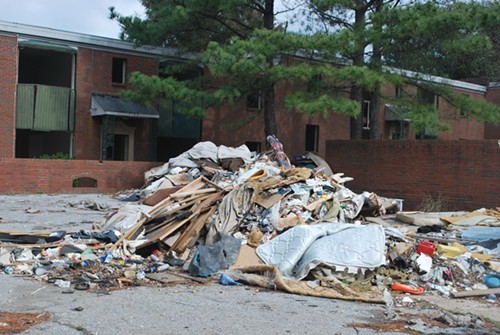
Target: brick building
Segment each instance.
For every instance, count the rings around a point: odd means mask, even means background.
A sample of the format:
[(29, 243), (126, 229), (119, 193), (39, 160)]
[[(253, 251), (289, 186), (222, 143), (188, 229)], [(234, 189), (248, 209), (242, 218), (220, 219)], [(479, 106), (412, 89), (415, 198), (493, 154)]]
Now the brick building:
[[(92, 162), (129, 161), (124, 169), (133, 169), (133, 162), (145, 162), (137, 169), (143, 169), (164, 161), (190, 148), (196, 142), (202, 140), (230, 146), (238, 146), (245, 143), (253, 150), (265, 149), (263, 125), (264, 121), (260, 97), (247, 97), (238, 104), (217, 109), (209, 109), (203, 120), (183, 116), (175, 113), (176, 101), (165, 101), (155, 109), (128, 102), (120, 97), (120, 91), (131, 88), (127, 80), (130, 73), (137, 71), (149, 75), (158, 75), (162, 66), (183, 61), (170, 48), (136, 47), (125, 41), (0, 21), (0, 163), (0, 173), (9, 186), (0, 187), (0, 192), (7, 190), (16, 192), (30, 183), (20, 181), (12, 184), (12, 171), (40, 165), (39, 169), (51, 169), (50, 163), (35, 162), (39, 157), (61, 154), (86, 163), (82, 165), (86, 172), (79, 173), (78, 163), (64, 163), (66, 171), (72, 171), (70, 176), (56, 185), (41, 187), (35, 180), (36, 190), (64, 190), (71, 181), (84, 175), (99, 180), (105, 180), (105, 190), (124, 188), (106, 170)], [(327, 154), (326, 143), (333, 140), (348, 140), (350, 136), (349, 117), (332, 113), (326, 117), (322, 114), (310, 115), (286, 111), (283, 106), (284, 96), (294, 88), (290, 83), (277, 83), (275, 96), (276, 116), (279, 132), (278, 136), (290, 157), (308, 151), (314, 151), (323, 156)], [(423, 94), (435, 106), (440, 118), (450, 126), (451, 131), (438, 134), (415, 134), (410, 131), (409, 120), (401, 119), (388, 103), (382, 103), (380, 126), (382, 139), (412, 139), (436, 137), (445, 140), (499, 138), (498, 128), (486, 126), (461, 114), (438, 96)], [(446, 85), (459, 92), (480, 100), (488, 99), (498, 104), (499, 83), (485, 86), (426, 75), (425, 80)], [(367, 96), (363, 105), (365, 128), (369, 129), (370, 100)], [(386, 95), (399, 94), (396, 88), (388, 86), (383, 89)], [(142, 171), (134, 179), (140, 186)], [(203, 75), (202, 68), (189, 75)], [(403, 76), (412, 77), (415, 73), (404, 71)], [(121, 165), (114, 164), (112, 170)]]
[[(260, 109), (260, 98), (242, 100), (239, 105), (208, 111), (204, 120), (191, 119), (175, 114), (175, 102), (162, 103), (162, 108), (150, 109), (127, 102), (119, 97), (120, 91), (129, 88), (126, 77), (135, 70), (150, 75), (159, 73), (160, 66), (181, 60), (175, 57), (173, 51), (165, 48), (137, 48), (123, 41), (6, 22), (0, 24), (0, 59), (2, 67), (0, 116), (2, 123), (0, 157), (30, 158), (61, 153), (80, 159), (105, 160), (163, 161), (189, 148), (198, 140), (210, 140), (216, 143), (238, 146), (243, 143), (256, 150), (263, 148), (263, 114)], [(277, 120), (280, 138), (289, 154), (294, 155), (307, 150), (325, 154), (325, 140), (349, 139), (349, 117), (333, 114), (327, 117), (318, 114), (313, 116), (285, 111), (281, 104), (286, 94), (293, 88), (288, 84), (278, 84), (276, 91)], [(435, 137), (446, 140), (457, 139), (479, 140), (491, 135), (491, 131), (485, 131), (485, 125), (462, 115), (438, 96), (423, 94), (429, 101), (435, 104), (441, 119), (450, 126), (451, 131), (435, 134), (415, 134), (410, 131), (409, 120), (402, 119), (387, 104), (383, 104), (380, 126), (382, 139), (413, 139)], [(489, 87), (427, 75), (426, 80), (447, 85), (458, 92), (480, 100), (486, 97)], [(371, 102), (368, 96), (364, 101), (364, 127), (368, 131)], [(388, 86), (383, 90), (386, 95), (399, 94), (396, 88)], [(414, 72), (404, 71), (403, 75), (409, 77), (416, 76)], [(493, 101), (498, 94), (488, 93)], [(499, 91), (494, 84), (489, 89)]]
[(155, 158), (152, 136), (155, 123), (160, 117), (160, 110), (138, 105), (120, 98), (120, 91), (131, 87), (127, 82), (128, 75), (135, 71), (150, 75), (158, 74), (160, 61), (168, 59), (169, 50), (156, 48), (136, 48), (129, 43), (111, 39), (12, 23), (0, 23), (0, 61), (1, 67), (0, 90), (2, 98), (0, 108), (0, 119), (2, 124), (0, 157), (30, 158), (60, 154), (83, 160), (110, 160), (151, 161)]

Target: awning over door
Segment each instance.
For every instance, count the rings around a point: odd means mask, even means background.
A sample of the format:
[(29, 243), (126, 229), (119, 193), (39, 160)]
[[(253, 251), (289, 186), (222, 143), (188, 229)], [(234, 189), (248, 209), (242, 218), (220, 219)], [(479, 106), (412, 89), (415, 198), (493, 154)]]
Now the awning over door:
[(385, 121), (399, 121), (410, 122), (410, 118), (406, 117), (406, 113), (404, 109), (400, 107), (388, 104), (385, 104), (385, 118), (384, 116)]
[(74, 47), (68, 45), (49, 42), (36, 40), (24, 39), (19, 39), (18, 43), (19, 47), (28, 47), (33, 48), (50, 50), (62, 52), (73, 53), (77, 53), (78, 49)]
[(145, 106), (122, 99), (123, 98), (107, 95), (103, 95), (93, 94), (92, 97), (91, 116), (101, 116), (108, 115), (132, 118), (146, 118), (159, 119), (159, 112), (153, 108), (149, 108)]

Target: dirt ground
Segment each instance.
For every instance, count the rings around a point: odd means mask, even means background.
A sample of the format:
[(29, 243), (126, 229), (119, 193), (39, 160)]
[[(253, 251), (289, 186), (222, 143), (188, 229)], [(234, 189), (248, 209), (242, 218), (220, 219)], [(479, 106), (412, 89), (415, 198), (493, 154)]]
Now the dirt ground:
[[(418, 298), (403, 295), (395, 297), (393, 306), (387, 306), (295, 295), (245, 286), (221, 286), (215, 277), (202, 284), (188, 280), (180, 280), (177, 284), (163, 285), (153, 284), (109, 290), (74, 290), (70, 292), (51, 283), (36, 280), (31, 276), (0, 273), (0, 282), (2, 301), (0, 305), (0, 334), (176, 334), (217, 334), (221, 333), (246, 334), (395, 334), (499, 334), (500, 315), (497, 302), (491, 304), (482, 298), (453, 300), (430, 293)], [(102, 222), (108, 213), (125, 204), (111, 196), (93, 194), (81, 195), (0, 195), (0, 231), (30, 232), (63, 230), (74, 231), (91, 228), (94, 223)], [(468, 329), (455, 320), (450, 325), (451, 315), (467, 315)], [(402, 301), (403, 297), (409, 297), (412, 301)]]

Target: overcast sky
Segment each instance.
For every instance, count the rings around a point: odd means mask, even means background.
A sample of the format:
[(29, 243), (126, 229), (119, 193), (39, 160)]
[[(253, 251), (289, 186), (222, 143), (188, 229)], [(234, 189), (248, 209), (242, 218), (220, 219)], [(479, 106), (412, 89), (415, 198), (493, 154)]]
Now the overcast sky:
[(0, 21), (6, 21), (45, 27), (50, 28), (106, 37), (118, 38), (120, 30), (118, 22), (108, 19), (109, 7), (114, 6), (119, 13), (125, 15), (130, 15), (136, 13), (141, 15), (143, 12), (143, 8), (139, 0), (0, 0)]

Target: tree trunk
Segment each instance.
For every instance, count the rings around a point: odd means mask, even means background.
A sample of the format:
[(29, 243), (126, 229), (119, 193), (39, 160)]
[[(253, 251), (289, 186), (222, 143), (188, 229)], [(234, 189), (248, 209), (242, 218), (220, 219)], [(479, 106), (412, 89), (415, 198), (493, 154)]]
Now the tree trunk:
[(380, 112), (381, 106), (380, 104), (381, 100), (380, 93), (380, 89), (377, 89), (371, 96), (370, 124), (370, 128), (369, 137), (370, 140), (377, 140), (381, 139), (380, 132)]
[[(364, 66), (364, 47), (365, 49), (364, 32), (366, 23), (365, 16), (367, 9), (362, 3), (362, 1), (355, 11), (355, 20), (354, 24), (355, 42), (356, 48), (355, 53), (353, 56), (353, 66)], [(363, 99), (362, 88), (353, 83), (351, 88), (350, 97), (351, 99), (359, 102), (360, 108), (358, 115), (356, 117), (352, 117), (350, 122), (351, 128), (351, 139), (362, 139), (363, 119), (362, 111), (363, 103)]]
[(264, 108), (265, 136), (270, 135), (277, 135), (278, 130), (277, 127), (275, 115), (275, 96), (274, 85), (263, 88), (263, 97), (264, 103), (263, 108)]
[[(277, 136), (278, 131), (277, 126), (275, 112), (275, 88), (274, 84), (270, 84), (265, 86), (262, 93), (263, 97), (264, 121), (265, 122), (264, 126), (265, 136), (272, 134)], [(263, 24), (265, 29), (270, 30), (274, 30), (274, 0), (265, 0), (265, 7), (263, 15)], [(272, 57), (266, 60), (272, 67), (273, 61)]]
[(274, 0), (265, 0), (265, 6), (263, 14), (263, 24), (265, 29), (269, 30), (273, 30), (274, 28), (274, 18), (275, 20), (274, 13)]
[(362, 109), (362, 88), (356, 85), (352, 85), (350, 93), (350, 99), (356, 101), (361, 102), (360, 110), (357, 116), (351, 117), (350, 122), (350, 135), (351, 139), (361, 139), (362, 137), (363, 120)]
[[(380, 132), (380, 122), (381, 100), (381, 87), (377, 87), (372, 94), (371, 100), (370, 123), (370, 129), (369, 136), (370, 140), (377, 140), (381, 139)], [(373, 42), (373, 53), (372, 58), (369, 66), (377, 71), (381, 71), (382, 64), (381, 59), (381, 47), (379, 42)], [(375, 5), (375, 15), (381, 11), (383, 4), (383, 0), (377, 0), (374, 5)], [(381, 28), (378, 24), (374, 23), (373, 29), (376, 30), (381, 31)]]

